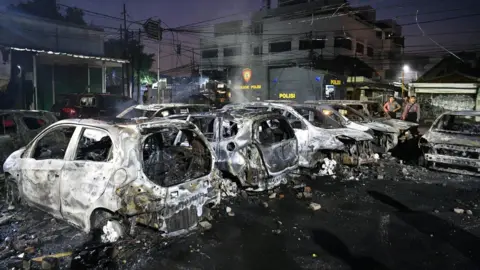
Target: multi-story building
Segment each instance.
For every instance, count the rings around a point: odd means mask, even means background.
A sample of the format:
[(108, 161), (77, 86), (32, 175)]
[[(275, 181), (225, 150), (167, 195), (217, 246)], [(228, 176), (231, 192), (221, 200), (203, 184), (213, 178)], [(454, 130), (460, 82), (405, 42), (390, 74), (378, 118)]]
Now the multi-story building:
[(202, 53), (201, 70), (218, 69), (226, 69), (229, 77), (241, 78), (240, 74), (244, 68), (250, 68), (252, 75), (259, 80), (255, 83), (271, 88), (273, 80), (277, 80), (280, 72), (274, 70), (286, 66), (305, 66), (328, 71), (335, 74), (353, 77), (363, 77), (379, 80), (394, 80), (402, 63), (398, 60), (403, 46), (402, 29), (394, 20), (376, 21), (376, 11), (370, 6), (352, 8), (343, 0), (296, 1), (294, 5), (287, 0), (279, 2), (279, 7), (272, 9), (264, 9), (252, 15), (251, 20), (234, 21), (213, 25), (209, 31), (214, 33), (211, 39), (202, 39), (201, 44)]

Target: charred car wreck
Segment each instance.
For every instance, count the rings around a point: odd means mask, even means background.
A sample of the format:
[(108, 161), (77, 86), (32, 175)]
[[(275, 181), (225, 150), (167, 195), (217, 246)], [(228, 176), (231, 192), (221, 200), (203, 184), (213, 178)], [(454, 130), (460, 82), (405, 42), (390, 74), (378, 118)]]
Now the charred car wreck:
[(420, 160), (420, 164), (432, 169), (454, 173), (474, 175), (480, 176), (480, 111), (459, 111), (457, 112), (446, 112), (439, 116), (434, 122), (428, 131), (420, 139), (419, 146), (423, 154)]
[[(358, 111), (357, 111), (350, 107), (340, 104), (329, 104), (334, 110), (338, 112), (341, 116), (342, 121), (346, 127), (357, 130), (367, 132), (373, 133), (375, 147), (375, 151), (381, 153), (387, 152), (395, 147), (398, 143), (398, 130), (389, 125), (374, 120)], [(321, 100), (320, 102), (308, 103), (309, 104), (314, 104), (316, 103), (320, 105), (322, 104)]]
[[(419, 124), (412, 122), (402, 120), (398, 119), (392, 119), (383, 111), (382, 107), (379, 103), (372, 101), (348, 100), (331, 100), (325, 101), (329, 104), (341, 104), (352, 108), (356, 110), (366, 116), (370, 118), (372, 121), (384, 123), (397, 129), (398, 139), (400, 142), (404, 142), (408, 140), (413, 139), (417, 133)], [(401, 115), (401, 112), (397, 113)]]
[[(26, 146), (11, 154), (3, 166), (6, 176), (8, 203), (16, 203), (19, 199), (32, 206), (39, 208), (88, 232), (93, 229), (104, 228), (106, 221), (115, 223), (120, 235), (127, 227), (132, 233), (137, 223), (147, 225), (168, 235), (183, 232), (194, 228), (204, 213), (203, 208), (220, 200), (219, 183), (219, 172), (214, 168), (215, 158), (213, 150), (204, 136), (192, 123), (179, 120), (161, 120), (139, 123), (129, 120), (116, 119), (111, 122), (88, 119), (83, 120), (74, 119), (59, 121), (43, 131)], [(183, 141), (179, 144), (173, 144), (180, 131), (183, 135)]]
[(6, 110), (0, 110), (0, 118), (1, 124), (0, 129), (0, 161), (2, 165), (7, 158), (7, 157), (16, 150), (28, 144), (38, 133), (51, 124), (57, 121), (57, 119), (54, 114), (46, 111)]
[(326, 158), (332, 159), (348, 165), (359, 165), (374, 162), (374, 153), (372, 147), (372, 143), (373, 137), (369, 134), (360, 131), (348, 129), (337, 123), (325, 115), (320, 111), (311, 106), (294, 104), (259, 102), (254, 102), (250, 103), (225, 105), (224, 109), (243, 108), (258, 110), (262, 110), (273, 111), (286, 117), (294, 129), (297, 138), (299, 142), (299, 166), (305, 168), (312, 169), (318, 173), (323, 166)]
[(186, 116), (182, 115), (173, 116), (173, 118), (181, 118), (193, 122), (206, 136), (215, 150), (217, 158), (217, 167), (227, 177), (234, 180), (244, 188), (251, 191), (261, 191), (273, 188), (287, 182), (288, 173), (296, 169), (298, 165), (298, 143), (293, 130), (285, 117), (271, 112), (254, 112), (246, 110), (225, 110), (212, 113), (194, 114)]
[(170, 103), (168, 104), (159, 104), (139, 105), (135, 105), (128, 108), (119, 114), (118, 113), (117, 118), (128, 119), (160, 118), (178, 114), (187, 114), (192, 113), (207, 112), (211, 110), (211, 106), (204, 104), (198, 104), (176, 103)]

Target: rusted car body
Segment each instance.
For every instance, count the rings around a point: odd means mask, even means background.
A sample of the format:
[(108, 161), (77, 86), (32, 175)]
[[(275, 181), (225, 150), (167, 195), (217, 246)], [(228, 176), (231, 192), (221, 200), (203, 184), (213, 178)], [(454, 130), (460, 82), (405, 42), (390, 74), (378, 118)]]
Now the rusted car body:
[(166, 117), (171, 115), (182, 114), (196, 113), (203, 112), (207, 112), (211, 110), (211, 106), (206, 104), (197, 104), (175, 103), (169, 103), (167, 104), (159, 104), (139, 105), (131, 106), (116, 116), (118, 117), (116, 118), (131, 119), (155, 118)]
[[(224, 106), (224, 109), (242, 108), (273, 111), (286, 117), (294, 129), (297, 138), (299, 142), (299, 166), (305, 168), (318, 170), (326, 157), (340, 161), (344, 164), (353, 165), (360, 165), (374, 162), (374, 153), (372, 147), (373, 136), (364, 132), (345, 128), (341, 125), (331, 121), (335, 115), (329, 116), (324, 115), (321, 110), (318, 110), (311, 106), (282, 102), (283, 103), (269, 102), (253, 102), (241, 104), (232, 104)], [(335, 111), (330, 108), (330, 111)]]
[[(98, 227), (100, 218), (116, 218), (124, 224), (127, 219), (131, 227), (138, 223), (147, 225), (166, 234), (183, 232), (194, 228), (203, 214), (203, 208), (208, 204), (218, 202), (220, 195), (218, 186), (220, 181), (219, 172), (214, 168), (215, 158), (213, 150), (203, 134), (191, 123), (179, 120), (162, 120), (137, 122), (129, 120), (117, 119), (111, 121), (87, 119), (60, 120), (43, 131), (26, 146), (10, 155), (3, 167), (6, 174), (7, 192), (13, 201), (17, 196), (30, 205), (43, 210), (58, 218), (64, 219), (87, 232)], [(183, 145), (172, 144), (180, 132), (184, 135)]]
[[(382, 105), (375, 101), (346, 100), (328, 100), (326, 104), (340, 104), (348, 106), (362, 113), (376, 122), (380, 122), (391, 126), (397, 129), (398, 137), (399, 141), (403, 142), (414, 138), (413, 134), (415, 134), (418, 128), (419, 124), (413, 122), (405, 121), (398, 119), (393, 119), (387, 116), (383, 110)], [(398, 117), (402, 112), (401, 110), (397, 113)]]
[(51, 124), (57, 121), (57, 119), (53, 113), (45, 111), (10, 110), (0, 110), (0, 118), (1, 124), (0, 129), (0, 163), (3, 164), (7, 157), (16, 150), (28, 144), (38, 133)]
[(427, 132), (419, 139), (419, 146), (422, 151), (423, 155), (420, 160), (421, 165), (437, 170), (455, 173), (480, 176), (480, 111), (458, 111), (456, 112), (448, 112), (444, 113), (437, 118)]
[(285, 117), (271, 112), (254, 112), (246, 110), (224, 110), (211, 113), (172, 116), (172, 118), (183, 118), (197, 125), (210, 142), (215, 151), (217, 158), (217, 167), (226, 176), (235, 180), (248, 190), (253, 191), (261, 191), (273, 188), (287, 182), (287, 175), (298, 167), (298, 143), (293, 130)]

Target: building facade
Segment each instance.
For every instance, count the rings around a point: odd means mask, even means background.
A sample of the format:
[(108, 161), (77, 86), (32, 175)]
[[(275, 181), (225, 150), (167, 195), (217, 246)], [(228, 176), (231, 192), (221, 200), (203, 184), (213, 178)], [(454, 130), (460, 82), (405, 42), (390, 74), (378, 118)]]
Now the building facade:
[[(251, 20), (239, 20), (214, 25), (204, 31), (213, 33), (211, 38), (201, 39), (201, 70), (215, 69), (220, 70), (229, 70), (229, 77), (233, 78), (232, 83), (242, 84), (241, 72), (232, 70), (250, 68), (253, 74), (262, 74), (264, 87), (272, 87), (272, 73), (279, 74), (274, 69), (292, 66), (302, 66), (315, 69), (320, 69), (333, 74), (353, 77), (364, 76), (371, 79), (387, 81), (394, 81), (401, 68), (401, 64), (399, 60), (403, 47), (402, 29), (394, 20), (377, 21), (375, 10), (369, 6), (357, 8), (350, 7), (343, 0), (324, 1), (299, 1), (304, 3), (289, 4), (280, 0), (278, 9), (264, 9), (252, 15)], [(355, 59), (350, 61), (336, 61), (338, 57)], [(358, 60), (364, 63), (358, 65)], [(337, 64), (342, 62), (341, 67)]]
[[(49, 110), (59, 95), (71, 93), (96, 92), (106, 92), (106, 67), (122, 67), (127, 61), (104, 57), (104, 33), (102, 29), (82, 26), (21, 14), (4, 11), (0, 11), (0, 48), (2, 52), (2, 69), (6, 75), (10, 71), (8, 75), (2, 77), (4, 86), (0, 92), (1, 106), (7, 109), (38, 109)], [(5, 78), (10, 78), (6, 83)]]

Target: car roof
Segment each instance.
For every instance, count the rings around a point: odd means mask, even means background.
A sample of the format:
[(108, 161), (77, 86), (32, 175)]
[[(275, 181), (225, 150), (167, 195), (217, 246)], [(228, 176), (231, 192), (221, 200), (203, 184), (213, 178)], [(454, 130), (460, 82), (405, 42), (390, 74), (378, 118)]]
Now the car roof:
[(166, 108), (173, 108), (192, 107), (210, 107), (210, 105), (202, 104), (197, 104), (179, 103), (170, 103), (166, 104), (151, 104), (145, 105), (143, 104), (135, 105), (135, 109), (149, 111), (157, 111)]
[(147, 119), (127, 119), (108, 117), (103, 118), (89, 119), (70, 119), (60, 120), (52, 125), (63, 125), (65, 124), (90, 126), (99, 128), (104, 129), (109, 131), (113, 131), (126, 128), (131, 129), (146, 127), (153, 125), (160, 127), (171, 127), (173, 126), (179, 128), (192, 128), (191, 123), (183, 120), (177, 120), (165, 118)]
[(464, 110), (462, 111), (449, 111), (444, 113), (443, 115), (448, 115), (465, 116), (480, 116), (480, 111), (470, 110)]

